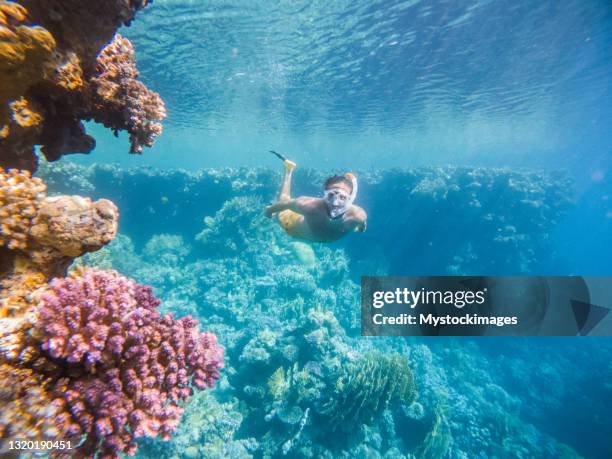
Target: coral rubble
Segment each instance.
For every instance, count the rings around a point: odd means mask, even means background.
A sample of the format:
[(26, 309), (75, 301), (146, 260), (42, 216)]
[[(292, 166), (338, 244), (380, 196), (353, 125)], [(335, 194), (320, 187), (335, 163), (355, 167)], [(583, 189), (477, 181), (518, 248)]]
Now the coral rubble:
[(127, 130), (130, 135), (131, 152), (140, 153), (143, 146), (151, 146), (156, 136), (161, 133), (161, 121), (165, 116), (165, 108), (161, 98), (138, 81), (138, 72), (135, 65), (133, 48), (129, 41), (114, 34), (120, 26), (129, 24), (137, 10), (146, 6), (148, 0), (95, 0), (84, 3), (77, 0), (56, 0), (41, 2), (22, 0), (18, 2), (0, 0), (0, 166), (34, 170), (38, 167), (33, 145), (42, 145), (41, 151), (48, 160), (55, 160), (67, 153), (88, 153), (95, 147), (95, 140), (85, 132), (82, 120), (95, 120), (116, 131)]

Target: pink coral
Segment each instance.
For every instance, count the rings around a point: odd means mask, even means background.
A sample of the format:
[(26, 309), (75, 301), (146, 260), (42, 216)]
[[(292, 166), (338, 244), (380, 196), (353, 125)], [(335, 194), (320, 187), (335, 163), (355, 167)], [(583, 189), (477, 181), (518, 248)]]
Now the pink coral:
[(85, 435), (85, 441), (80, 452), (87, 454), (97, 451), (104, 457), (115, 457), (122, 453), (135, 453), (134, 437), (160, 435), (165, 438), (177, 427), (183, 410), (177, 402), (186, 400), (192, 393), (191, 385), (201, 388), (212, 386), (219, 377), (219, 370), (223, 365), (223, 350), (217, 343), (215, 335), (197, 330), (197, 321), (189, 317), (176, 320), (171, 314), (160, 315), (157, 309), (159, 300), (152, 295), (150, 287), (142, 286), (112, 271), (84, 270), (75, 276), (54, 280), (42, 296), (42, 304), (38, 312), (38, 334), (45, 352), (56, 361), (63, 361), (70, 369), (70, 375), (57, 380), (54, 392), (67, 404), (75, 422), (67, 433), (74, 436)]

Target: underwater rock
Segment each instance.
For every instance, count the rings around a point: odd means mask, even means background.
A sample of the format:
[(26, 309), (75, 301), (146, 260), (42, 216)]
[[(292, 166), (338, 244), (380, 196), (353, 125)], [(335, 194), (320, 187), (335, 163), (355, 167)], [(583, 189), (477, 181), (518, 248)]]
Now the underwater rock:
[[(40, 179), (30, 177), (28, 172), (13, 170), (7, 173), (0, 168), (0, 243), (10, 250), (4, 260), (9, 270), (22, 272), (26, 269), (32, 269), (49, 275), (62, 274), (73, 258), (98, 249), (112, 240), (117, 230), (118, 212), (114, 204), (107, 200), (92, 201), (88, 198), (72, 196), (46, 197), (44, 185)], [(4, 277), (11, 278), (10, 271)]]
[(165, 109), (160, 97), (139, 82), (131, 43), (120, 37), (113, 38), (118, 28), (131, 22), (136, 12), (147, 5), (148, 0), (95, 0), (84, 3), (77, 0), (51, 0), (43, 2), (24, 0), (17, 2), (0, 0), (0, 26), (3, 31), (0, 37), (0, 166), (35, 171), (38, 164), (33, 145), (42, 145), (41, 151), (49, 161), (53, 161), (68, 153), (89, 153), (95, 146), (95, 140), (87, 134), (81, 121), (93, 119), (116, 131), (124, 128), (130, 134), (131, 152), (140, 153), (143, 146), (150, 146), (156, 136), (162, 132), (160, 122), (165, 116)]
[(112, 202), (104, 199), (93, 202), (88, 198), (77, 196), (46, 197), (40, 204), (38, 211), (33, 219), (30, 234), (35, 243), (47, 247), (51, 247), (65, 256), (76, 257), (88, 252), (95, 251), (110, 242), (115, 236), (118, 225), (118, 210)]

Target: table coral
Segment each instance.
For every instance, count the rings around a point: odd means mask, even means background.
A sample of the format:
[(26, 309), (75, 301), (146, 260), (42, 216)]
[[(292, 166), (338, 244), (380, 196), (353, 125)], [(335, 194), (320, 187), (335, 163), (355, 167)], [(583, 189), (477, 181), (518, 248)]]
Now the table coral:
[(33, 145), (42, 145), (41, 151), (48, 160), (55, 160), (67, 153), (89, 153), (95, 146), (95, 140), (87, 134), (81, 121), (94, 119), (115, 130), (126, 129), (130, 135), (131, 152), (140, 153), (143, 146), (151, 146), (156, 136), (161, 133), (161, 120), (166, 116), (162, 99), (138, 81), (133, 48), (129, 41), (118, 36), (113, 39), (118, 28), (131, 22), (136, 12), (147, 5), (147, 0), (94, 0), (86, 3), (76, 0), (54, 0), (43, 2), (24, 0), (17, 2), (0, 0), (0, 166), (34, 170), (38, 167)]

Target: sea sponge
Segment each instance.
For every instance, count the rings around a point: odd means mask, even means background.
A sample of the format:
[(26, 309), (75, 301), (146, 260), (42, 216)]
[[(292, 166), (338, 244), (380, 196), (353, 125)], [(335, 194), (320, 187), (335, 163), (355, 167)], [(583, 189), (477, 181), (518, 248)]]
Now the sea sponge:
[(6, 171), (0, 167), (0, 246), (5, 245), (10, 249), (26, 249), (30, 228), (46, 189), (45, 185), (40, 179), (31, 177), (29, 171), (20, 171), (13, 169)]

